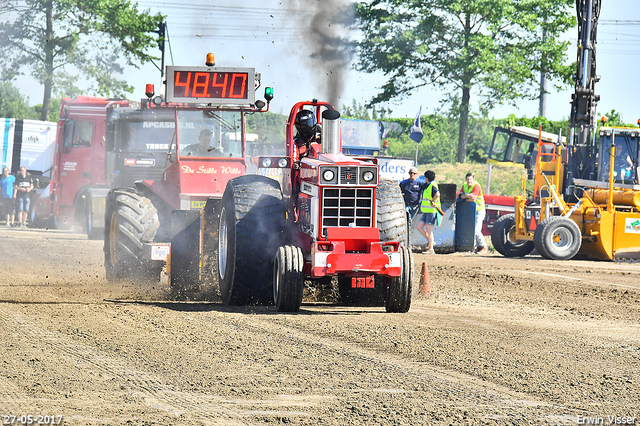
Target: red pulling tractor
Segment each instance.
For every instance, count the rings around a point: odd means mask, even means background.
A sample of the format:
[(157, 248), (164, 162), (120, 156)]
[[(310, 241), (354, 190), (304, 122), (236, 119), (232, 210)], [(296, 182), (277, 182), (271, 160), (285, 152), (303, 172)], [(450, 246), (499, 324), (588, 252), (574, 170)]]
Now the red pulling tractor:
[[(405, 244), (407, 226), (402, 195), (396, 182), (379, 179), (378, 167), (374, 160), (361, 160), (341, 154), (340, 115), (329, 103), (315, 101), (296, 103), (289, 116), (286, 134), (286, 156), (260, 157), (260, 167), (282, 169), (281, 185), (275, 180), (257, 175), (247, 175), (234, 178), (227, 183), (220, 210), (218, 256), (220, 289), (223, 302), (227, 304), (264, 303), (274, 302), (278, 311), (297, 312), (302, 302), (304, 281), (320, 284), (337, 277), (341, 297), (346, 304), (377, 300), (390, 312), (407, 312), (410, 307), (413, 290), (414, 263), (412, 254)], [(308, 155), (301, 155), (294, 140), (294, 123), (297, 113), (302, 110), (312, 110), (319, 119), (322, 129), (319, 152), (308, 151)]]

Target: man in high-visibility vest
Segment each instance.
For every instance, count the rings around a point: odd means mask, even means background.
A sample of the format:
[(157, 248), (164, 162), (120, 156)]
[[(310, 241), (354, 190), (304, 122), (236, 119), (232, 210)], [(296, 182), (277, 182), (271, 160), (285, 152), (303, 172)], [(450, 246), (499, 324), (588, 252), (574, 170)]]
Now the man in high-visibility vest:
[(466, 174), (466, 181), (463, 185), (462, 190), (459, 197), (469, 202), (474, 202), (476, 205), (475, 239), (477, 254), (484, 254), (488, 253), (487, 245), (484, 237), (482, 233), (482, 226), (486, 213), (484, 197), (480, 184), (475, 181), (474, 176), (471, 172)]
[(438, 210), (441, 210), (440, 196), (438, 187), (435, 181), (435, 172), (428, 170), (424, 173), (425, 179), (424, 190), (422, 196), (421, 209), (422, 215), (417, 227), (418, 231), (428, 240), (428, 248), (425, 254), (434, 254), (434, 238), (433, 229), (436, 223)]

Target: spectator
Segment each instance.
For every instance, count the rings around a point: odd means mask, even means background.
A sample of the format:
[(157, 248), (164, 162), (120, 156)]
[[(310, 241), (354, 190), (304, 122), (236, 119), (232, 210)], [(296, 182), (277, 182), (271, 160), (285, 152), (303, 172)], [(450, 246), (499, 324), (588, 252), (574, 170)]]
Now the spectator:
[(486, 254), (488, 250), (485, 239), (482, 233), (482, 226), (486, 213), (483, 193), (479, 183), (476, 182), (473, 174), (470, 172), (466, 174), (466, 179), (459, 197), (467, 201), (476, 203), (475, 241), (476, 247), (476, 253), (481, 255)]
[(423, 190), (421, 207), (422, 215), (417, 227), (418, 231), (428, 240), (428, 248), (425, 254), (434, 254), (434, 238), (433, 229), (436, 223), (438, 210), (441, 210), (441, 206), (438, 187), (435, 178), (435, 172), (428, 170), (424, 173), (425, 179), (424, 190)]
[(419, 206), (424, 184), (425, 183), (423, 179), (419, 179), (418, 171), (416, 167), (411, 167), (409, 170), (409, 178), (404, 180), (400, 184), (400, 188), (403, 195), (406, 208), (409, 213), (411, 218), (413, 217)]
[(31, 191), (34, 189), (34, 185), (32, 177), (28, 175), (25, 167), (21, 165), (20, 171), (15, 180), (14, 187), (14, 198), (16, 200), (19, 224), (20, 227), (26, 227), (26, 222), (29, 212)]
[(6, 226), (9, 227), (13, 226), (15, 220), (14, 207), (14, 203), (13, 199), (15, 176), (11, 175), (8, 167), (3, 167), (3, 175), (0, 180), (1, 192), (2, 190), (1, 199), (1, 205), (3, 214), (6, 219)]
[(382, 147), (379, 153), (380, 156), (386, 156), (389, 146), (389, 141), (385, 139), (382, 143)]

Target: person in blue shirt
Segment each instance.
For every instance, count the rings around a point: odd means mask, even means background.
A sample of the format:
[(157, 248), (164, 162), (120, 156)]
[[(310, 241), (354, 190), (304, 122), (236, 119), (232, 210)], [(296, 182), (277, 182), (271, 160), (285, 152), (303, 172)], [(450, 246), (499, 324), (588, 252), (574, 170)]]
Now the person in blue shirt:
[(409, 178), (404, 180), (399, 184), (407, 210), (412, 218), (419, 207), (425, 182), (423, 177), (419, 175), (416, 167), (411, 167), (409, 170)]
[(420, 198), (422, 195), (424, 180), (422, 176), (418, 176), (418, 169), (412, 166), (409, 170), (409, 176), (410, 177), (400, 182), (400, 190), (404, 199), (405, 206), (409, 207), (413, 210), (417, 208), (420, 203)]
[(1, 205), (2, 213), (6, 219), (6, 226), (9, 227), (13, 225), (15, 220), (13, 195), (14, 191), (15, 176), (11, 175), (8, 167), (4, 167), (2, 178), (0, 179), (1, 193)]

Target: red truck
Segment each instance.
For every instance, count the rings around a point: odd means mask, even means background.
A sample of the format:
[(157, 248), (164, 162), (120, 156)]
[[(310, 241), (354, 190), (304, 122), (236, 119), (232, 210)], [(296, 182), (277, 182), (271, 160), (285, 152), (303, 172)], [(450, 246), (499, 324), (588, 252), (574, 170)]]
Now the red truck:
[(112, 179), (106, 172), (105, 155), (106, 114), (109, 108), (129, 106), (129, 101), (80, 96), (73, 99), (63, 98), (61, 102), (60, 117), (58, 123), (51, 177), (51, 181), (36, 201), (34, 225), (68, 229), (75, 223), (82, 225), (91, 239), (102, 238), (102, 218), (105, 210), (94, 211), (93, 199), (103, 199), (110, 188)]

